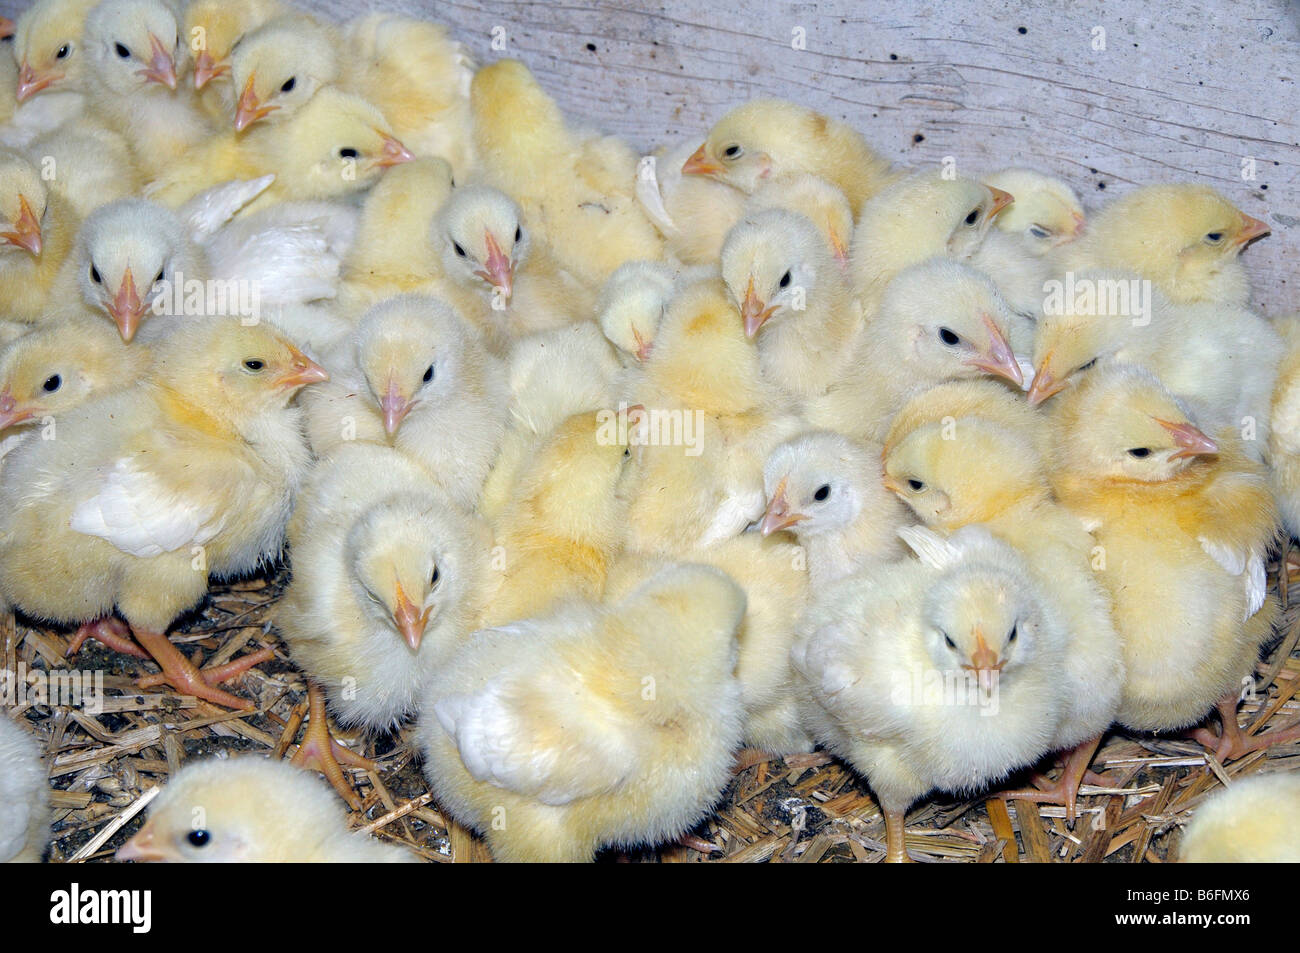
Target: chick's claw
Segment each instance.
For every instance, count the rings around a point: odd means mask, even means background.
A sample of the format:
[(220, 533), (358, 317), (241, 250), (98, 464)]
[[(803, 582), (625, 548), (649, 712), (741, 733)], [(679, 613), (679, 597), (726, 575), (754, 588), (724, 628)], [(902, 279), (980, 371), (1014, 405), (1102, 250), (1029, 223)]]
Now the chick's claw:
[(131, 638), (130, 629), (121, 621), (112, 617), (107, 617), (82, 625), (74, 634), (65, 653), (65, 657), (71, 658), (77, 654), (87, 640), (93, 638), (117, 652), (146, 660), (151, 657)]
[(1222, 699), (1217, 708), (1222, 727), (1218, 735), (1206, 727), (1198, 727), (1189, 736), (1208, 749), (1214, 752), (1219, 761), (1224, 763), (1236, 760), (1256, 751), (1260, 751), (1277, 744), (1300, 741), (1300, 722), (1285, 728), (1249, 735), (1242, 730), (1237, 720), (1238, 699), (1234, 694)]
[(291, 761), (294, 765), (318, 771), (324, 774), (351, 809), (355, 811), (361, 807), (361, 801), (344, 776), (343, 765), (373, 772), (379, 768), (376, 763), (353, 752), (340, 744), (334, 739), (329, 730), (323, 693), (313, 682), (309, 686), (309, 719), (302, 742)]
[[(142, 644), (162, 670), (159, 675), (145, 677), (137, 682), (142, 688), (148, 685), (169, 684), (182, 694), (192, 695), (217, 705), (238, 710), (252, 710), (256, 707), (252, 702), (215, 687), (206, 680), (204, 674), (177, 649), (163, 633), (134, 630), (137, 640)], [(242, 659), (230, 665), (242, 665), (246, 660)], [(227, 678), (244, 669), (228, 672)]]

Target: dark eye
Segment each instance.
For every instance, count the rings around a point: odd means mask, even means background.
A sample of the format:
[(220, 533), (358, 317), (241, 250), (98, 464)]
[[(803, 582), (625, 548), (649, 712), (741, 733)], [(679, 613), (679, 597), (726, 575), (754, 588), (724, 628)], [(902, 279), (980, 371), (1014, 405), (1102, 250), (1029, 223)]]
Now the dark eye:
[(430, 365), (426, 370), (422, 378), (423, 382), (427, 383), (433, 380), (435, 373), (433, 365)]
[(829, 497), (831, 489), (829, 485), (822, 485), (814, 492), (814, 499), (818, 501), (824, 501)]
[(436, 586), (439, 581), (440, 577), (439, 567), (435, 566), (432, 572), (430, 583), (431, 586)]
[(625, 446), (623, 453), (623, 458), (630, 458), (631, 455), (630, 448), (631, 447)]
[(1032, 236), (1039, 239), (1049, 238), (1051, 234), (1049, 230), (1035, 224), (1030, 226), (1029, 231)]
[(90, 271), (90, 276), (93, 282), (97, 284), (102, 284), (102, 278), (96, 267), (92, 264)]
[(966, 225), (971, 226), (975, 225), (979, 217), (980, 209), (977, 207), (971, 210), (964, 220)]
[(120, 58), (130, 58), (131, 52), (126, 46), (120, 43), (115, 43), (115, 51)]
[(43, 384), (44, 391), (51, 393), (55, 392), (61, 387), (62, 381), (60, 375), (56, 374), (46, 379)]
[(157, 284), (163, 282), (165, 274), (165, 269), (161, 269), (157, 275), (154, 280), (154, 284)]
[(1098, 358), (1094, 357), (1094, 358), (1083, 364), (1077, 369), (1080, 371), (1085, 371), (1093, 368), (1097, 364)]
[(954, 641), (946, 634), (944, 634), (944, 640), (948, 647), (955, 650), (957, 647)]
[(459, 243), (453, 242), (453, 247), (456, 254), (460, 257), (466, 257), (466, 253), (462, 246), (459, 245)]
[(192, 831), (187, 835), (187, 839), (192, 846), (201, 848), (206, 846), (211, 840), (211, 836), (208, 830), (202, 829)]
[(741, 156), (743, 149), (737, 144), (727, 146), (723, 151), (723, 157), (730, 159), (735, 159)]
[(248, 359), (243, 362), (245, 368), (253, 372), (259, 372), (264, 369), (265, 364), (262, 360), (256, 359)]
[(791, 273), (787, 270), (781, 278), (778, 285), (782, 288), (787, 287), (791, 281)]
[(59, 48), (56, 54), (56, 58), (61, 59), (65, 58), (71, 53), (71, 47), (69, 44), (65, 44)]
[(1127, 451), (1132, 456), (1136, 458), (1146, 458), (1151, 452), (1149, 448), (1133, 448)]
[(1223, 239), (1223, 232), (1212, 232), (1206, 234), (1205, 238), (1209, 243), (1216, 244)]
[(339, 156), (344, 159), (356, 159), (359, 155), (358, 150), (350, 147), (346, 147), (339, 150)]
[(960, 343), (960, 337), (954, 332), (947, 328), (939, 328), (939, 335), (943, 343), (950, 346), (955, 346)]
[(1018, 625), (1014, 625), (1008, 637), (1008, 644), (1013, 643), (1016, 639), (1018, 635)]
[(517, 226), (514, 238), (514, 241), (517, 243), (522, 240), (522, 228)]
[(293, 90), (296, 84), (296, 77), (290, 77), (280, 87), (281, 92), (287, 93)]
[(907, 481), (909, 488), (918, 492), (924, 489), (925, 485), (922, 481), (912, 478)]

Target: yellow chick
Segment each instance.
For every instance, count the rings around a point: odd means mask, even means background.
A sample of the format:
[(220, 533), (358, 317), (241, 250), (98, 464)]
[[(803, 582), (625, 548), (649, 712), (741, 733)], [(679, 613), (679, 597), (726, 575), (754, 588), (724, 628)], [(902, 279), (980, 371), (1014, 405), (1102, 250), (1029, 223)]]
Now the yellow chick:
[(225, 117), (233, 107), (235, 96), (230, 79), (231, 53), (243, 37), (285, 12), (285, 6), (277, 0), (189, 0), (184, 9), (182, 33), (194, 56), (193, 85), (196, 90), (204, 91), (203, 101), (205, 109), (212, 118)]
[(1196, 809), (1179, 842), (1179, 861), (1185, 863), (1300, 863), (1300, 776), (1280, 774), (1258, 774), (1234, 780), (1230, 787), (1211, 796)]
[(959, 262), (936, 258), (905, 269), (888, 285), (876, 316), (869, 320), (847, 372), (820, 397), (806, 402), (805, 411), (812, 424), (876, 443), (885, 439), (892, 418), (912, 395), (944, 381), (993, 376), (1022, 387), (1023, 374), (1007, 339), (1012, 313), (989, 277)]
[(89, 626), (85, 632), (103, 640), (106, 628), (118, 628), (117, 645), (132, 645), (118, 626), (98, 624), (118, 609), (136, 638), (162, 668), (164, 680), (181, 692), (231, 707), (250, 708), (249, 702), (214, 687), (165, 636), (172, 622), (206, 595), (209, 577), (246, 573), (279, 553), (293, 493), (308, 467), (309, 454), (291, 398), (303, 386), (326, 379), (326, 373), (270, 328), (242, 326), (235, 318), (196, 321), (157, 345), (149, 375), (136, 386), (85, 405), (60, 419), (58, 440), (25, 441), (7, 456), (0, 480), (0, 597), (35, 618)]
[(816, 227), (826, 241), (836, 262), (847, 270), (854, 228), (853, 210), (843, 191), (835, 185), (813, 175), (797, 173), (768, 180), (758, 186), (745, 205), (745, 215), (751, 216), (769, 209), (783, 209), (805, 215)]
[(292, 117), (324, 86), (338, 86), (342, 71), (342, 39), (337, 27), (306, 14), (295, 11), (269, 21), (243, 38), (231, 54), (231, 82), (238, 99), (232, 112), (235, 132), (242, 132), (258, 121), (273, 126)]
[(0, 314), (16, 322), (35, 323), (43, 320), (58, 271), (69, 253), (77, 227), (75, 216), (58, 193), (48, 191), (36, 167), (19, 153), (0, 148)]
[(1217, 191), (1205, 185), (1181, 183), (1140, 187), (1103, 207), (1091, 220), (1085, 236), (1062, 250), (1062, 268), (1070, 270), (1115, 269), (1134, 273), (1153, 282), (1169, 299), (1177, 303), (1205, 302), (1244, 307), (1250, 296), (1249, 279), (1238, 255), (1250, 242), (1270, 232), (1270, 225), (1239, 210)]
[(48, 840), (51, 815), (48, 776), (40, 746), (32, 732), (12, 719), (0, 713), (0, 834), (0, 863), (39, 863)]
[(363, 315), (354, 336), (337, 360), (325, 360), (335, 379), (302, 395), (308, 442), (319, 458), (351, 442), (390, 445), (424, 469), (429, 482), (461, 508), (474, 509), (504, 436), (509, 397), (504, 368), (486, 350), (476, 332), (442, 301), (416, 294), (389, 298)]
[(178, 74), (188, 65), (188, 47), (181, 43), (175, 12), (162, 0), (103, 0), (87, 16), (84, 37), (90, 75), (87, 79), (88, 106), (109, 127), (120, 132), (131, 149), (136, 163), (148, 179), (154, 177), (210, 136), (214, 131), (197, 105), (192, 89), (178, 88)]
[(34, 139), (28, 149), (28, 153), (54, 172), (47, 180), (50, 191), (59, 194), (77, 220), (81, 220), (103, 204), (138, 194), (143, 181), (139, 174), (126, 141), (122, 136), (94, 122), (69, 123)]
[(875, 153), (855, 130), (820, 113), (786, 100), (757, 99), (738, 106), (722, 117), (709, 132), (707, 138), (683, 165), (682, 173), (712, 177), (750, 195), (768, 178), (801, 172), (815, 175), (841, 189), (857, 216), (866, 202), (890, 183), (894, 175), (887, 160)]
[(1067, 816), (1073, 820), (1078, 791), (1091, 757), (1118, 710), (1123, 674), (1119, 637), (1112, 622), (1110, 600), (1094, 570), (1094, 540), (1077, 517), (1053, 500), (1043, 459), (1038, 454), (1032, 431), (1019, 431), (976, 416), (925, 422), (907, 435), (898, 435), (884, 460), (884, 483), (929, 527), (946, 534), (975, 523), (1015, 548), (1024, 559), (1040, 590), (1050, 597), (1069, 629), (1065, 658), (1060, 675), (1065, 687), (1062, 718), (1051, 742), (1053, 751), (1070, 751), (1065, 772), (1055, 784), (1014, 795), (1067, 806)]
[(1077, 195), (1070, 185), (1059, 178), (1026, 168), (1011, 167), (983, 176), (981, 180), (985, 185), (1001, 190), (1015, 197), (1015, 201), (994, 219), (994, 225), (999, 230), (1017, 238), (1021, 248), (1032, 255), (1043, 256), (1059, 246), (1075, 240), (1084, 229), (1085, 215)]
[(1268, 454), (1270, 478), (1285, 529), (1293, 538), (1300, 535), (1300, 314), (1275, 320), (1274, 325), (1282, 341), (1282, 351), (1272, 398)]
[(633, 261), (622, 264), (606, 281), (596, 306), (596, 319), (607, 339), (616, 347), (625, 366), (633, 366), (649, 358), (666, 305), (677, 285), (677, 276), (672, 268), (665, 263), (653, 261)]
[(732, 753), (741, 740), (740, 690), (735, 678), (736, 632), (745, 611), (745, 596), (738, 586), (716, 569), (686, 565), (666, 569), (613, 605), (573, 602), (544, 617), (476, 633), (431, 679), (418, 732), (426, 776), (441, 808), (486, 837), (497, 861), (590, 861), (601, 846), (630, 847), (674, 840), (705, 816), (731, 776)]
[(887, 861), (906, 862), (904, 818), (909, 805), (932, 789), (971, 793), (997, 782), (1016, 769), (1034, 763), (1048, 751), (1068, 699), (1058, 672), (1064, 661), (1068, 628), (1014, 549), (973, 525), (945, 539), (922, 526), (899, 531), (920, 558), (869, 567), (836, 583), (815, 601), (801, 625), (803, 635), (792, 650), (793, 665), (802, 678), (802, 708), (806, 723), (820, 743), (849, 762), (869, 783), (886, 819)]
[(1054, 447), (1050, 428), (1045, 425), (1043, 416), (1027, 403), (1021, 394), (992, 379), (983, 379), (951, 381), (936, 385), (912, 396), (894, 417), (883, 445), (883, 454), (887, 454), (898, 441), (923, 425), (934, 422), (945, 423), (965, 417), (978, 417), (1031, 437), (1041, 458), (1046, 460), (1051, 458)]
[(1210, 438), (1191, 421), (1183, 405), (1146, 371), (1130, 364), (1097, 369), (1059, 398), (1054, 413), (1057, 470), (1052, 475), (1057, 497), (1091, 529), (1097, 543), (1092, 565), (1113, 599), (1115, 624), (1123, 643), (1126, 674), (1117, 721), (1135, 731), (1170, 731), (1198, 723), (1217, 703), (1224, 727), (1220, 738), (1204, 731), (1197, 736), (1217, 749), (1220, 759), (1234, 758), (1283, 738), (1282, 732), (1243, 737), (1235, 715), (1242, 684), (1248, 684), (1262, 644), (1271, 638), (1279, 605), (1267, 596), (1265, 560), (1277, 529), (1277, 511), (1262, 467), (1246, 458), (1229, 432)]
[(147, 823), (115, 854), (118, 861), (187, 863), (416, 863), (416, 857), (406, 850), (349, 831), (344, 811), (326, 787), (309, 774), (286, 763), (246, 755), (229, 759), (213, 758), (189, 764), (175, 774), (150, 806)]
[(861, 310), (820, 231), (810, 219), (796, 212), (773, 209), (748, 215), (729, 232), (721, 254), (720, 271), (743, 322), (746, 336), (755, 340), (763, 379), (797, 401), (820, 396), (849, 370), (865, 329)]
[(82, 113), (85, 105), (85, 80), (89, 72), (87, 50), (82, 38), (88, 15), (99, 0), (38, 0), (27, 8), (14, 24), (13, 57), (18, 66), (14, 95), (16, 106), (10, 125), (0, 135), (0, 142), (12, 146), (25, 146), (33, 137), (50, 131)]
[[(420, 687), (456, 644), (471, 630), (486, 585), (491, 538), (486, 524), (450, 505), (420, 467), (391, 448), (356, 443), (337, 450), (317, 466), (297, 498), (288, 533), (294, 574), (274, 617), (295, 662), (327, 694), (330, 708), (344, 724), (381, 732), (390, 731), (416, 709)], [(350, 804), (360, 805), (343, 776), (339, 761), (349, 753), (330, 738), (322, 710), (313, 711), (307, 737), (294, 761), (321, 769)]]
[(787, 440), (774, 449), (764, 465), (764, 483), (767, 505), (759, 527), (764, 537), (784, 530), (792, 533), (806, 552), (806, 564), (812, 586), (818, 591), (870, 563), (897, 559), (903, 552), (896, 530), (910, 522), (905, 509), (884, 485), (880, 447), (858, 443), (836, 432), (812, 431)]
[(687, 139), (670, 148), (665, 147), (641, 158), (636, 171), (635, 194), (644, 211), (664, 238), (666, 255), (686, 266), (711, 266), (717, 263), (726, 234), (740, 218), (749, 198), (746, 194), (713, 177), (683, 173), (683, 166), (696, 148), (696, 139)]
[(630, 260), (660, 259), (664, 243), (634, 195), (638, 156), (621, 140), (570, 129), (556, 103), (541, 88), (526, 66), (515, 60), (501, 60), (477, 70), (470, 90), (477, 160), (476, 173), (520, 202), (527, 220), (540, 232), (562, 266), (589, 288), (598, 288), (619, 265)]

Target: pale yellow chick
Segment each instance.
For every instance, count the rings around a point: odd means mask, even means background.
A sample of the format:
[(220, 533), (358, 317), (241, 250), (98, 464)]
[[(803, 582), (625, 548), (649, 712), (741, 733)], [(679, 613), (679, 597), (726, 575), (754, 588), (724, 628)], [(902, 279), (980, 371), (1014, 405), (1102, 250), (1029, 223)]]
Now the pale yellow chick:
[(34, 137), (53, 130), (67, 121), (81, 115), (86, 105), (85, 82), (89, 72), (87, 50), (83, 37), (87, 16), (99, 0), (38, 0), (25, 9), (15, 22), (12, 55), (18, 66), (13, 93), (16, 106), (9, 123), (0, 133), (0, 144), (18, 147), (27, 145)]
[(985, 185), (1002, 190), (1015, 197), (1015, 201), (994, 219), (996, 229), (1019, 239), (1021, 247), (1031, 254), (1040, 256), (1063, 244), (1073, 241), (1082, 233), (1086, 216), (1077, 195), (1071, 186), (1060, 178), (1023, 167), (1010, 167), (984, 176), (980, 179)]
[(677, 276), (669, 265), (654, 261), (633, 261), (622, 264), (606, 281), (596, 306), (596, 319), (607, 339), (616, 347), (625, 366), (633, 366), (649, 358), (666, 305), (677, 287)]
[(183, 13), (183, 36), (193, 55), (193, 86), (203, 92), (201, 100), (208, 115), (215, 119), (227, 117), (237, 96), (230, 79), (231, 53), (243, 37), (285, 12), (286, 8), (279, 0), (188, 0)]
[(78, 221), (83, 219), (102, 204), (139, 194), (143, 182), (126, 141), (121, 135), (95, 122), (70, 122), (33, 140), (27, 152), (52, 173), (47, 179), (49, 189), (63, 198)]
[(749, 197), (743, 192), (713, 177), (683, 173), (683, 166), (696, 148), (697, 139), (683, 140), (671, 148), (662, 148), (647, 156), (643, 156), (637, 165), (635, 194), (646, 214), (664, 238), (666, 256), (686, 266), (712, 266), (717, 262), (726, 233), (740, 219)]
[(745, 205), (745, 215), (753, 215), (768, 209), (783, 209), (805, 215), (815, 225), (826, 241), (836, 261), (843, 268), (847, 270), (854, 229), (854, 216), (852, 207), (841, 189), (823, 179), (804, 173), (796, 173), (767, 180), (756, 189)]
[(7, 319), (24, 323), (36, 323), (44, 319), (58, 271), (71, 250), (78, 223), (70, 208), (58, 193), (47, 190), (37, 168), (21, 154), (0, 147), (0, 313)]
[(1179, 861), (1185, 863), (1300, 863), (1300, 775), (1279, 774), (1260, 774), (1234, 779), (1231, 787), (1211, 795), (1196, 809), (1179, 842)]

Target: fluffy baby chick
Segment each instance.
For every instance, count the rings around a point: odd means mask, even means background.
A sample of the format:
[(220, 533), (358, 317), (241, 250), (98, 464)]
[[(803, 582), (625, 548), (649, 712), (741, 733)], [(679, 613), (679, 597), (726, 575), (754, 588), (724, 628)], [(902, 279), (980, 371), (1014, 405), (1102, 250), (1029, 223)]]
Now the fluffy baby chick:
[(696, 148), (696, 139), (687, 139), (670, 148), (664, 147), (641, 159), (637, 166), (635, 194), (646, 214), (664, 238), (666, 255), (686, 266), (712, 266), (717, 262), (726, 233), (740, 219), (749, 197), (744, 193), (713, 177), (683, 173), (683, 166)]
[(1285, 529), (1293, 538), (1300, 535), (1300, 315), (1293, 315), (1273, 322), (1282, 342), (1282, 350), (1271, 404), (1269, 443), (1270, 477)]
[(473, 510), (504, 435), (509, 396), (503, 367), (486, 351), (477, 333), (442, 301), (414, 294), (389, 298), (366, 313), (339, 359), (326, 362), (335, 369), (337, 378), (303, 395), (309, 444), (319, 457), (351, 442), (390, 445), (424, 469), (428, 480), (457, 505)]
[(654, 261), (634, 261), (622, 264), (605, 283), (596, 306), (597, 321), (606, 337), (617, 349), (625, 366), (632, 366), (649, 358), (665, 307), (677, 284), (677, 276), (668, 264)]
[(1085, 237), (1063, 249), (1062, 266), (1070, 270), (1111, 269), (1134, 273), (1153, 282), (1169, 299), (1177, 303), (1205, 302), (1244, 307), (1250, 295), (1249, 279), (1238, 255), (1251, 241), (1270, 232), (1270, 225), (1239, 210), (1212, 187), (1181, 183), (1140, 187), (1103, 207), (1091, 220)]
[(178, 89), (178, 74), (188, 63), (188, 48), (181, 43), (175, 12), (162, 0), (103, 0), (87, 16), (84, 38), (90, 73), (87, 83), (89, 105), (107, 125), (123, 134), (140, 169), (151, 179), (209, 136), (213, 131), (188, 89)]
[(1061, 245), (1075, 240), (1082, 231), (1085, 221), (1083, 209), (1074, 190), (1064, 180), (1028, 168), (1012, 167), (982, 177), (984, 185), (999, 189), (1015, 197), (1015, 201), (993, 220), (997, 229), (1019, 239), (1021, 248), (1033, 255), (1042, 256)]
[(977, 416), (924, 422), (909, 434), (898, 434), (884, 460), (885, 486), (894, 491), (926, 525), (945, 534), (976, 523), (1014, 547), (1023, 558), (1041, 591), (1050, 599), (1070, 630), (1061, 677), (1065, 687), (1062, 718), (1053, 737), (1052, 750), (1070, 751), (1067, 769), (1056, 784), (1016, 795), (1064, 804), (1072, 820), (1079, 786), (1104, 731), (1109, 727), (1118, 708), (1123, 675), (1119, 637), (1112, 622), (1110, 599), (1094, 571), (1094, 540), (1076, 516), (1052, 500), (1045, 464), (1038, 452), (1032, 431), (1019, 431)]
[(39, 863), (48, 839), (51, 815), (47, 770), (43, 762), (40, 746), (32, 733), (11, 718), (0, 714), (0, 835), (0, 862), (23, 863)]
[(805, 409), (813, 424), (875, 442), (883, 441), (891, 420), (910, 396), (943, 381), (992, 375), (1021, 387), (1023, 375), (1008, 341), (1008, 329), (1013, 317), (991, 279), (966, 265), (940, 257), (905, 269), (889, 284), (876, 317), (868, 322), (847, 374), (830, 387), (824, 396), (808, 402)]
[(66, 124), (33, 140), (27, 152), (55, 171), (48, 181), (48, 187), (68, 204), (75, 219), (80, 221), (103, 204), (138, 194), (142, 181), (125, 139), (115, 132), (94, 122), (80, 122)]
[(941, 255), (963, 261), (976, 254), (996, 216), (1014, 200), (1011, 195), (966, 177), (947, 178), (932, 170), (914, 173), (883, 190), (860, 210), (851, 253), (851, 273), (857, 290), (869, 312), (873, 311), (891, 280), (909, 266)]
[[(478, 602), (484, 592), (491, 541), (487, 525), (449, 505), (419, 466), (391, 448), (355, 443), (338, 449), (316, 467), (297, 499), (288, 534), (294, 576), (274, 617), (295, 661), (327, 694), (329, 705), (344, 724), (382, 732), (390, 730), (415, 709), (420, 688), (455, 644), (472, 629)], [(339, 762), (351, 754), (329, 738), (322, 707), (313, 713), (308, 736), (296, 760), (321, 769), (350, 803), (360, 804), (344, 778)]]
[(117, 861), (192, 863), (407, 863), (417, 861), (408, 851), (348, 831), (345, 814), (329, 790), (310, 774), (283, 762), (243, 756), (230, 759), (213, 758), (190, 764), (175, 774), (151, 805), (147, 822), (116, 854)]
[(473, 185), (455, 190), (434, 220), (430, 240), (440, 258), (443, 274), (459, 310), (481, 328), (496, 351), (505, 351), (511, 341), (529, 334), (573, 323), (590, 315), (594, 304), (591, 294), (560, 264), (524, 217), (520, 207), (506, 194), (489, 186)]
[(0, 314), (13, 321), (33, 323), (43, 320), (57, 274), (72, 245), (77, 223), (69, 208), (59, 195), (48, 191), (36, 167), (20, 153), (0, 148)]
[(243, 37), (286, 11), (280, 0), (191, 0), (185, 6), (183, 18), (183, 34), (193, 53), (194, 60), (193, 83), (195, 90), (207, 90), (204, 99), (205, 109), (214, 117), (227, 114), (232, 107), (235, 97), (229, 77), (231, 66), (231, 53)]
[(1300, 863), (1300, 777), (1288, 774), (1259, 774), (1234, 780), (1232, 786), (1209, 797), (1195, 812), (1191, 821), (1184, 830), (1179, 845), (1179, 861), (1186, 863)]
[(847, 268), (854, 227), (853, 209), (842, 190), (829, 182), (812, 175), (797, 173), (767, 180), (756, 189), (745, 205), (745, 215), (754, 215), (769, 209), (783, 209), (804, 215), (815, 225), (826, 241), (837, 263)]
[[(111, 623), (101, 624), (116, 608), (176, 689), (225, 706), (248, 708), (251, 704), (213, 686), (166, 638), (171, 622), (205, 596), (209, 577), (249, 572), (279, 553), (293, 495), (308, 466), (309, 454), (291, 398), (303, 386), (326, 379), (325, 372), (270, 328), (242, 326), (235, 318), (195, 322), (157, 344), (150, 373), (139, 385), (82, 406), (59, 420), (58, 440), (25, 441), (8, 455), (0, 479), (0, 597), (33, 617), (61, 623), (88, 624), (85, 633), (102, 639)], [(119, 631), (114, 646), (138, 648)], [(221, 674), (238, 673), (238, 665), (222, 667)]]
[(807, 567), (813, 587), (819, 590), (872, 562), (893, 560), (902, 554), (897, 529), (909, 522), (905, 509), (883, 484), (880, 447), (860, 444), (840, 434), (815, 430), (787, 440), (774, 449), (764, 465), (764, 483), (767, 507), (759, 526), (763, 536), (789, 529), (807, 552)]
[(544, 617), (476, 633), (432, 679), (418, 733), (427, 778), (441, 808), (485, 836), (499, 861), (590, 861), (601, 846), (627, 847), (667, 842), (681, 835), (705, 815), (730, 778), (732, 753), (741, 739), (740, 690), (735, 678), (736, 632), (746, 609), (741, 588), (716, 569), (688, 565), (668, 568), (611, 606), (575, 601)]
[(768, 382), (796, 400), (822, 396), (831, 384), (847, 373), (864, 330), (861, 310), (821, 233), (809, 218), (794, 212), (774, 209), (746, 216), (729, 234), (721, 252), (720, 272), (741, 315), (746, 336), (756, 341), (762, 375)]
[(972, 793), (1039, 759), (1049, 749), (1067, 700), (1058, 672), (1064, 660), (1068, 628), (1014, 549), (978, 527), (966, 527), (947, 539), (917, 526), (900, 532), (921, 558), (870, 567), (833, 585), (811, 608), (802, 625), (803, 635), (792, 651), (792, 662), (804, 680), (803, 713), (817, 740), (865, 775), (886, 819), (887, 861), (906, 861), (904, 821), (907, 806), (932, 789)]
[(755, 99), (733, 109), (714, 124), (706, 139), (683, 166), (683, 173), (713, 177), (747, 194), (751, 194), (768, 178), (795, 173), (807, 173), (820, 177), (840, 189), (848, 199), (856, 216), (866, 201), (883, 189), (893, 177), (888, 161), (874, 153), (855, 130), (813, 110), (785, 100)]
[[(1262, 460), (1268, 441), (1271, 402), (1281, 344), (1270, 322), (1246, 309), (1208, 303), (1175, 305), (1154, 289), (1145, 304), (1150, 311), (1140, 311), (1136, 297), (1100, 291), (1094, 296), (1082, 295), (1041, 319), (1035, 333), (1034, 348), (1035, 375), (1027, 397), (1031, 403), (1040, 403), (1091, 372), (1093, 368), (1117, 362), (1138, 364), (1150, 370), (1176, 395), (1187, 401), (1192, 412), (1207, 430), (1216, 435), (1223, 427), (1238, 431), (1251, 457)], [(1108, 286), (1129, 289), (1128, 277), (1115, 273), (1090, 273), (1083, 277), (1101, 290)]]
[(38, 0), (27, 8), (14, 24), (13, 57), (18, 66), (14, 94), (17, 107), (8, 126), (0, 134), (0, 142), (12, 146), (25, 146), (36, 136), (50, 131), (82, 113), (85, 105), (84, 82), (88, 72), (86, 47), (82, 40), (87, 16), (99, 0)]
[(886, 455), (899, 440), (923, 425), (930, 423), (946, 423), (965, 417), (977, 417), (1030, 437), (1042, 459), (1050, 459), (1054, 450), (1050, 428), (1045, 425), (1043, 416), (1025, 401), (1022, 395), (996, 381), (985, 379), (951, 381), (936, 385), (912, 396), (894, 417), (883, 445)]
[(517, 60), (501, 60), (479, 69), (470, 87), (478, 174), (516, 199), (523, 208), (526, 219), (543, 235), (562, 266), (589, 288), (598, 288), (619, 265), (630, 260), (659, 259), (664, 243), (635, 196), (636, 153), (620, 140), (570, 128), (556, 103), (542, 89), (528, 69)]
[(1277, 514), (1263, 468), (1246, 458), (1229, 432), (1211, 438), (1192, 422), (1184, 406), (1149, 373), (1131, 364), (1099, 368), (1059, 398), (1054, 420), (1058, 470), (1052, 475), (1058, 498), (1090, 527), (1098, 545), (1093, 564), (1113, 599), (1115, 624), (1123, 642), (1126, 673), (1117, 721), (1136, 731), (1167, 731), (1194, 725), (1218, 702), (1225, 729), (1220, 738), (1202, 734), (1224, 759), (1267, 746), (1284, 732), (1243, 738), (1234, 716), (1241, 686), (1249, 680), (1262, 644), (1271, 637), (1278, 604), (1266, 596), (1265, 558), (1276, 531)]
[(276, 125), (295, 115), (323, 86), (337, 85), (341, 75), (341, 38), (336, 27), (305, 14), (293, 12), (269, 21), (245, 37), (232, 52), (230, 73), (233, 91), (239, 96), (232, 112), (235, 132), (242, 132), (256, 122), (263, 121), (269, 125)]

